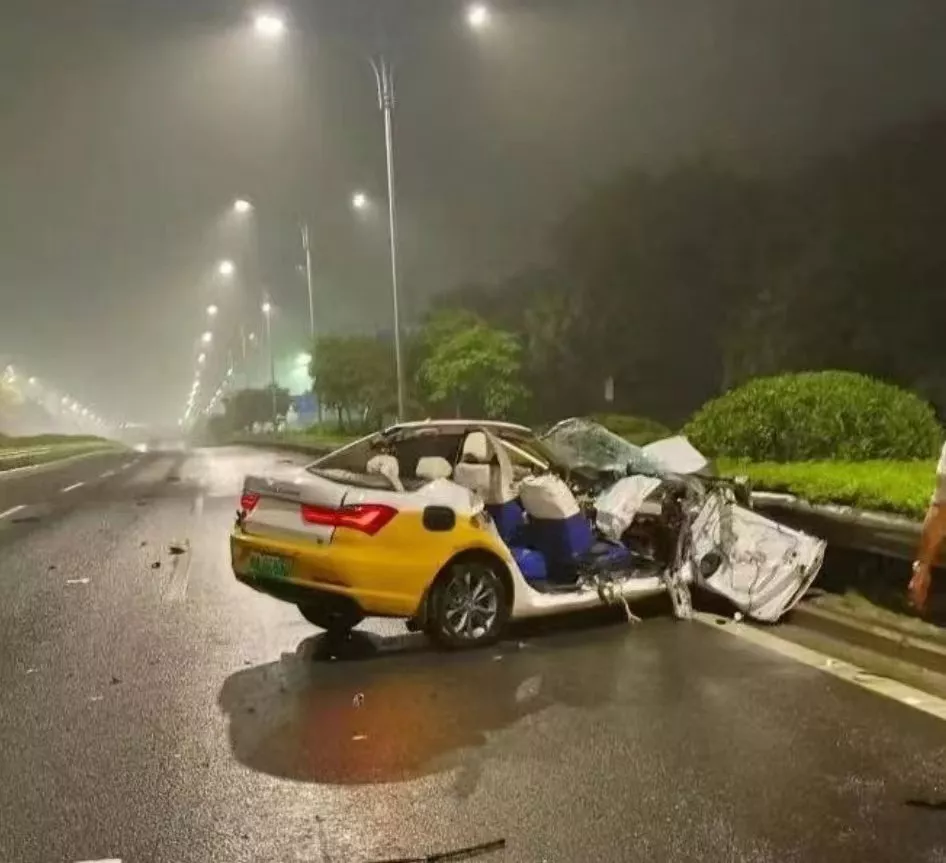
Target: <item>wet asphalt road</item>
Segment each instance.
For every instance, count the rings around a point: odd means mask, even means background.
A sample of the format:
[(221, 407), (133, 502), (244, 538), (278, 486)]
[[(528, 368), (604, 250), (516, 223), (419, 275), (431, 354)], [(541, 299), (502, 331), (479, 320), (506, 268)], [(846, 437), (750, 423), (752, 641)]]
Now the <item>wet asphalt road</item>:
[(946, 724), (701, 625), (654, 617), (633, 628), (610, 615), (519, 633), (496, 649), (460, 655), (439, 655), (397, 623), (372, 621), (347, 660), (329, 660), (317, 632), (293, 609), (236, 584), (228, 570), (226, 537), (242, 475), (280, 460), (275, 454), (235, 450), (101, 456), (0, 479), (0, 512), (26, 507), (0, 519), (0, 861), (50, 863), (110, 858), (173, 863), (243, 861), (373, 861), (435, 853), (500, 839), (507, 845), (483, 861), (946, 861)]

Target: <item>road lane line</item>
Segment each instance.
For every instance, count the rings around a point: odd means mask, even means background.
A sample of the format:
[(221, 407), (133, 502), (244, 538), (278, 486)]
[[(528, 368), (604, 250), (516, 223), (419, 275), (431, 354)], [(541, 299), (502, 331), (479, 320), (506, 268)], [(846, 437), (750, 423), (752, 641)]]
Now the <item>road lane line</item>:
[(81, 487), (86, 484), (83, 482), (78, 482), (59, 490), (63, 493), (67, 493), (77, 489)]
[(105, 479), (113, 476), (116, 474), (116, 470), (109, 470), (104, 472), (100, 476), (100, 478)]
[(722, 616), (695, 611), (692, 619), (717, 631), (721, 631), (798, 662), (821, 671), (876, 694), (893, 700), (937, 718), (946, 721), (946, 700), (885, 677), (874, 674), (856, 665), (782, 639), (754, 626), (734, 622)]
[(26, 509), (26, 505), (19, 505), (11, 508), (3, 512), (0, 512), (0, 520), (11, 516), (25, 509)]

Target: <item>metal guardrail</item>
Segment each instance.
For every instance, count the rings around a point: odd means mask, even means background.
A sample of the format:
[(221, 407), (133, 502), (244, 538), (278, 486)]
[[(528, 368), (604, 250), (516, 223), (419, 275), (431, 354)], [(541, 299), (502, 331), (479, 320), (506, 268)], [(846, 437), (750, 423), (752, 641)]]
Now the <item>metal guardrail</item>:
[[(829, 545), (910, 561), (914, 559), (922, 528), (921, 523), (907, 517), (855, 509), (851, 507), (827, 504), (813, 504), (792, 495), (761, 492), (754, 492), (751, 497), (754, 508), (792, 527), (811, 533), (828, 541)], [(946, 563), (946, 551), (940, 558), (940, 564)]]

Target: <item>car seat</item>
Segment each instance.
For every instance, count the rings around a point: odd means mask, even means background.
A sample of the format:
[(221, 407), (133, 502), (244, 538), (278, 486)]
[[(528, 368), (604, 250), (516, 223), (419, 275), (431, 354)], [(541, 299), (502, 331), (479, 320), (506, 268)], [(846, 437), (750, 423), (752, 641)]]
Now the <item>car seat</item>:
[(483, 431), (473, 430), (466, 436), (461, 454), (461, 458), (454, 471), (454, 481), (479, 494), (501, 537), (507, 545), (513, 542), (524, 521), (524, 512), (513, 487), (511, 466), (504, 453), (493, 452), (493, 446)]
[(415, 469), (415, 476), (419, 479), (427, 481), (431, 481), (439, 479), (449, 479), (454, 472), (448, 460), (439, 456), (426, 456), (420, 458)]
[(367, 463), (366, 470), (368, 474), (380, 475), (385, 477), (396, 491), (403, 492), (404, 488), (400, 478), (400, 468), (398, 460), (395, 455), (387, 454), (379, 454), (371, 458)]

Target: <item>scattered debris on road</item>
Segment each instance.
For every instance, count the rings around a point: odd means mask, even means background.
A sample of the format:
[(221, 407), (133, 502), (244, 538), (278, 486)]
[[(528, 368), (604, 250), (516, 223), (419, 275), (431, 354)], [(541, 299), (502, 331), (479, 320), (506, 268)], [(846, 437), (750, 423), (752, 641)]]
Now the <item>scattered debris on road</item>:
[(168, 552), (173, 556), (177, 556), (185, 554), (188, 550), (187, 544), (182, 544), (172, 543), (169, 547)]
[(155, 570), (160, 568), (161, 567), (161, 563), (160, 561), (156, 561), (151, 564), (151, 568)]
[(358, 708), (362, 706), (364, 702), (364, 693), (357, 693), (353, 699), (353, 707)]
[(69, 585), (85, 585), (90, 583), (90, 578), (85, 577), (83, 578), (67, 579), (66, 584)]

